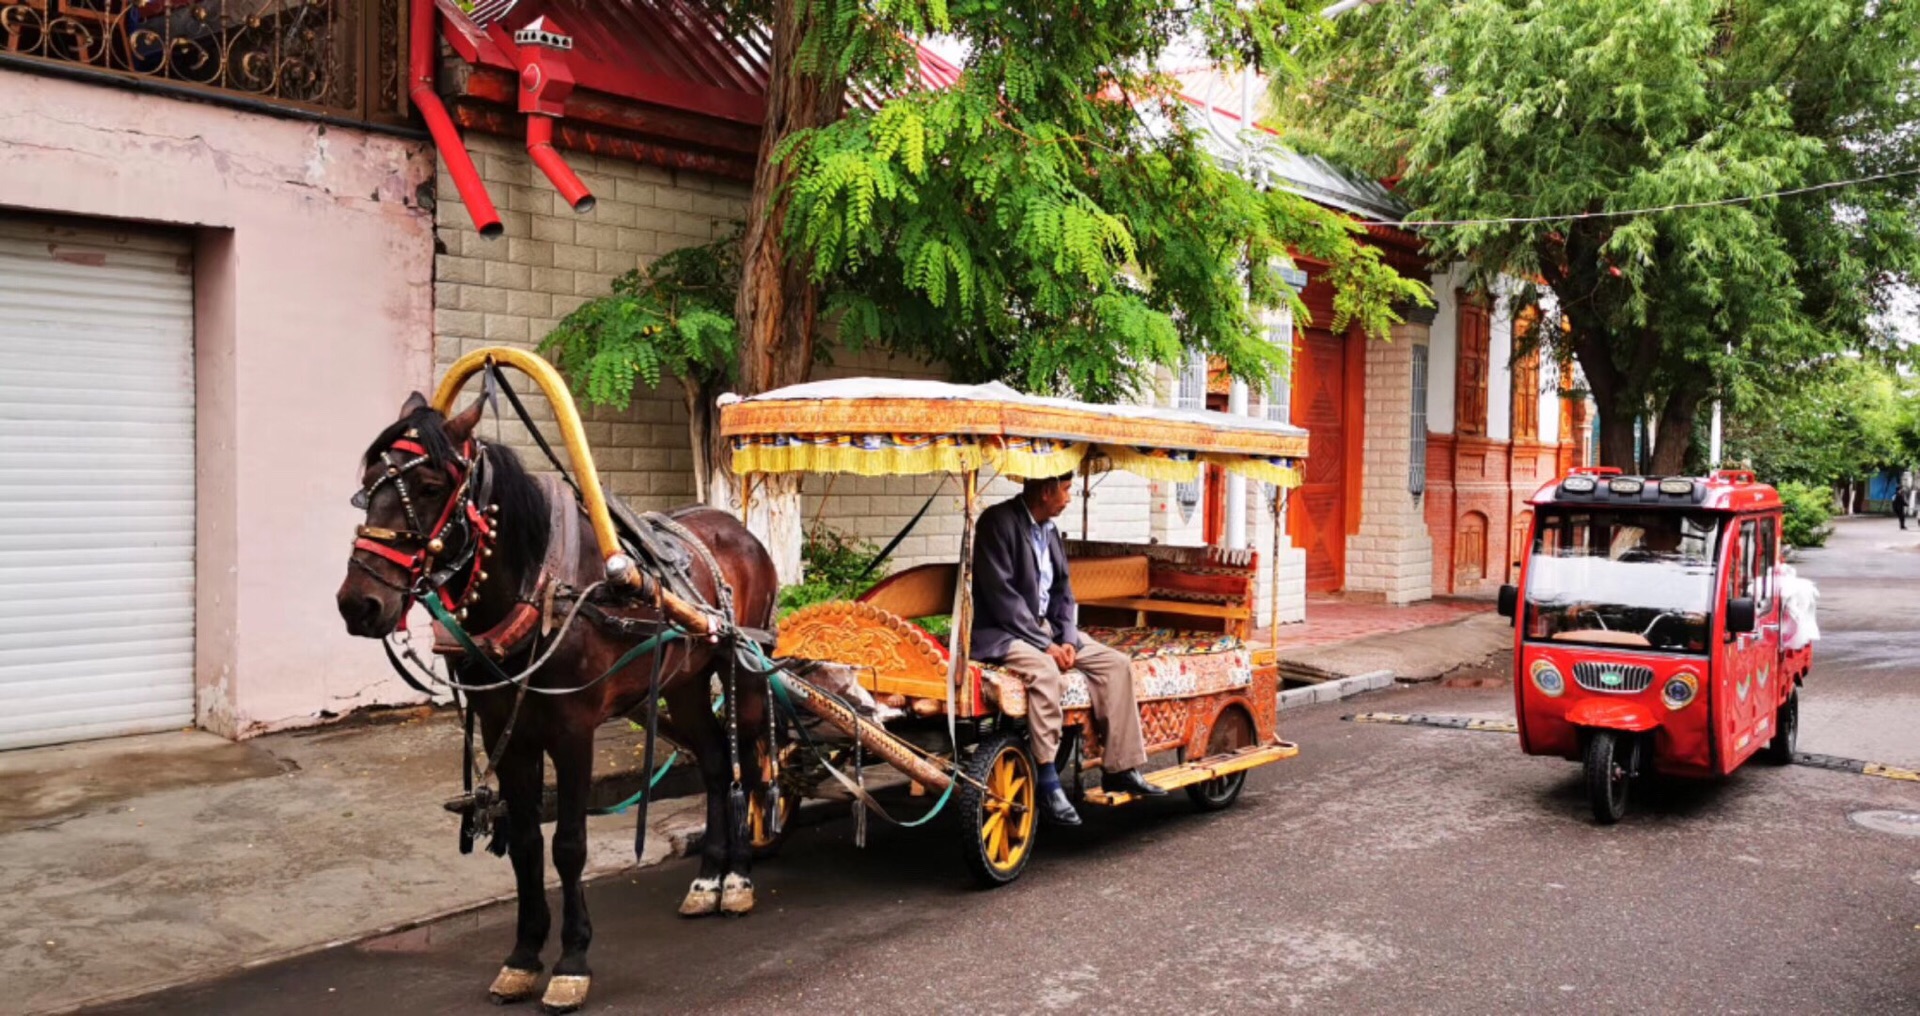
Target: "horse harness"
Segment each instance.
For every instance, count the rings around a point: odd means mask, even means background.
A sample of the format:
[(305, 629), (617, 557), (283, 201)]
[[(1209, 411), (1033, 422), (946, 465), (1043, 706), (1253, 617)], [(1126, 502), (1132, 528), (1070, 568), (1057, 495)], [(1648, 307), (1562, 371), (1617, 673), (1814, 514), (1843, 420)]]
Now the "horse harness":
[[(450, 689), (464, 717), (463, 795), (446, 803), (447, 809), (461, 815), (460, 850), (467, 854), (477, 839), (490, 838), (490, 851), (503, 854), (505, 802), (488, 782), (505, 751), (528, 692), (571, 694), (596, 685), (651, 648), (656, 657), (649, 681), (647, 738), (643, 768), (652, 771), (658, 716), (658, 693), (666, 644), (681, 633), (659, 618), (632, 617), (593, 599), (605, 583), (581, 573), (580, 554), (583, 516), (572, 481), (565, 474), (536, 476), (551, 509), (546, 558), (526, 576), (505, 618), (484, 632), (470, 634), (461, 627), (487, 576), (482, 564), (493, 555), (500, 525), (484, 443), (469, 439), (446, 470), (458, 486), (431, 529), (423, 527), (406, 476), (432, 458), (411, 429), (378, 457), (385, 469), (352, 498), (354, 506), (365, 511), (381, 488), (393, 485), (412, 530), (397, 530), (359, 525), (353, 546), (407, 570), (407, 585), (395, 583), (356, 557), (351, 561), (380, 584), (426, 604), (435, 616), (432, 652), (456, 663), (477, 655), (482, 668), (501, 679), (479, 686), (435, 675), (404, 640), (397, 653), (391, 638), (383, 643), (389, 663), (409, 686), (433, 698), (428, 682)], [(717, 631), (735, 631), (733, 590), (711, 549), (671, 515), (653, 513), (636, 514), (615, 500), (616, 519), (635, 563), (687, 602), (706, 603), (692, 579), (694, 557), (709, 574), (718, 598)], [(534, 675), (561, 644), (576, 619), (584, 613), (592, 624), (618, 637), (652, 636), (586, 685), (566, 689), (532, 688)], [(517, 689), (509, 717), (475, 782), (474, 710), (460, 693), (501, 688), (510, 683)], [(745, 830), (745, 806), (738, 736), (736, 665), (727, 672), (728, 734), (735, 824)], [(517, 675), (506, 675), (497, 664), (544, 639), (551, 639), (546, 650)], [(641, 797), (636, 852), (644, 845), (646, 798)], [(469, 573), (457, 596), (446, 588), (464, 569)], [(748, 631), (746, 637), (771, 642), (770, 634)], [(427, 680), (417, 677), (401, 658), (410, 659)]]

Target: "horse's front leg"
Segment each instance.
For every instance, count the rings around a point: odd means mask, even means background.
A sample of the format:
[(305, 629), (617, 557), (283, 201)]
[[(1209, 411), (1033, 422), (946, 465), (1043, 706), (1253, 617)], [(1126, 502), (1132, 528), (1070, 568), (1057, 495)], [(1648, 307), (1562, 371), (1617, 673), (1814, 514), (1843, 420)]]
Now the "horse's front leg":
[(566, 732), (552, 751), (556, 771), (558, 816), (552, 843), (554, 863), (561, 880), (563, 907), (561, 935), (562, 952), (542, 1001), (543, 1008), (550, 1013), (566, 1013), (580, 1008), (586, 1000), (592, 975), (586, 958), (592, 937), (592, 927), (584, 894), (583, 876), (588, 850), (586, 822), (591, 786), (593, 751), (593, 727)]
[(665, 695), (675, 730), (683, 735), (700, 769), (706, 797), (706, 830), (703, 836), (699, 870), (678, 910), (682, 916), (695, 917), (718, 913), (721, 909), (724, 879), (727, 873), (727, 797), (731, 779), (725, 731), (713, 715), (708, 692), (710, 670), (668, 688)]
[(518, 905), (516, 943), (490, 989), (491, 998), (502, 1004), (522, 1001), (535, 995), (542, 966), (540, 955), (550, 930), (550, 914), (545, 894), (543, 845), (540, 826), (544, 765), (538, 748), (511, 746), (496, 768), (502, 795), (507, 807), (508, 847), (516, 882)]

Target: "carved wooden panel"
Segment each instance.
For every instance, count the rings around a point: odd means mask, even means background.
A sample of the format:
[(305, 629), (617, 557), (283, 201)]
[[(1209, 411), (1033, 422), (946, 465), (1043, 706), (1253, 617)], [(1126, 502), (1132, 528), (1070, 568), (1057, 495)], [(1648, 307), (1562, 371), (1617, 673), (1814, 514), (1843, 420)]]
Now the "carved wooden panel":
[(867, 603), (832, 602), (812, 605), (795, 612), (780, 624), (776, 655), (839, 662), (862, 668), (861, 684), (872, 691), (944, 699), (949, 665), (943, 648), (920, 628)]

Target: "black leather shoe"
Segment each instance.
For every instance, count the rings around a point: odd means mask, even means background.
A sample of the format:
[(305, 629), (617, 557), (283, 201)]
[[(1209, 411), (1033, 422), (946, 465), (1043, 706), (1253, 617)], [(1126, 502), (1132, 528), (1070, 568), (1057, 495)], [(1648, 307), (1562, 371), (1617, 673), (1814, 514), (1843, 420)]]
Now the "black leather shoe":
[(1153, 797), (1166, 796), (1167, 791), (1145, 781), (1136, 768), (1117, 773), (1102, 773), (1101, 788), (1106, 793), (1125, 793), (1139, 797)]
[(1041, 815), (1052, 824), (1063, 826), (1080, 826), (1082, 822), (1063, 789), (1057, 787), (1050, 790), (1042, 790), (1038, 796), (1038, 802)]

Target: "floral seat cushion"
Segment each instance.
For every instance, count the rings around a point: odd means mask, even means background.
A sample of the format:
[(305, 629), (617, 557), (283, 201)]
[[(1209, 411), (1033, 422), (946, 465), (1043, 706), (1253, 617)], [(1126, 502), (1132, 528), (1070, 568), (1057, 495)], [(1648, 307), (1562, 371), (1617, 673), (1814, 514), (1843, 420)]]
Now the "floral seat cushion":
[[(1207, 632), (1183, 632), (1165, 628), (1085, 628), (1084, 635), (1131, 656), (1135, 698), (1139, 702), (1190, 697), (1249, 687), (1252, 681), (1251, 653), (1237, 637)], [(1076, 670), (1068, 672), (1062, 703), (1064, 709), (1089, 708), (1090, 697), (1084, 675)], [(1010, 675), (1009, 671), (993, 665), (981, 665), (989, 673)]]

